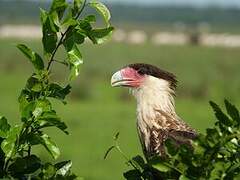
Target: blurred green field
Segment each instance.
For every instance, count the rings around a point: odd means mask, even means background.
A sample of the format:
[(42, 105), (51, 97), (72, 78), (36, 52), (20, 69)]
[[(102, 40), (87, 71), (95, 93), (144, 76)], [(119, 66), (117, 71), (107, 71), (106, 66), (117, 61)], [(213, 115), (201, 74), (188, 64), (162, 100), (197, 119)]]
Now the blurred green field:
[[(195, 128), (201, 132), (214, 123), (214, 116), (208, 104), (208, 100), (213, 100), (220, 104), (222, 104), (224, 98), (229, 98), (235, 105), (240, 106), (240, 98), (239, 94), (240, 90), (240, 49), (213, 48), (193, 46), (154, 46), (150, 44), (135, 45), (111, 43), (101, 46), (97, 46), (89, 44), (81, 48), (85, 61), (82, 67), (80, 77), (72, 83), (73, 87), (71, 95), (66, 106), (58, 102), (53, 102), (58, 112), (68, 124), (71, 134), (68, 136), (56, 130), (49, 130), (49, 132), (56, 141), (62, 151), (61, 159), (73, 159), (74, 170), (78, 175), (90, 180), (100, 179), (102, 180), (123, 179), (121, 173), (128, 168), (124, 163), (124, 159), (116, 152), (112, 153), (107, 160), (102, 160), (106, 150), (113, 142), (112, 137), (116, 132), (120, 132), (120, 144), (127, 155), (131, 156), (142, 153), (137, 137), (135, 125), (135, 101), (129, 94), (127, 89), (115, 89), (110, 87), (110, 78), (112, 73), (127, 64), (137, 62), (151, 63), (175, 73), (178, 77), (179, 81), (176, 104), (177, 110), (180, 116)], [(31, 74), (32, 70), (28, 62), (15, 47), (16, 42), (22, 42), (22, 40), (1, 39), (0, 42), (0, 101), (0, 114), (5, 116), (13, 123), (19, 123), (17, 98), (28, 76)], [(60, 64), (53, 71), (53, 79), (65, 82), (64, 76), (65, 72)], [(24, 41), (35, 50), (41, 50), (40, 41)], [(50, 158), (44, 149), (35, 149), (46, 159)], [(65, 57), (63, 54), (59, 53), (57, 58), (61, 59)]]

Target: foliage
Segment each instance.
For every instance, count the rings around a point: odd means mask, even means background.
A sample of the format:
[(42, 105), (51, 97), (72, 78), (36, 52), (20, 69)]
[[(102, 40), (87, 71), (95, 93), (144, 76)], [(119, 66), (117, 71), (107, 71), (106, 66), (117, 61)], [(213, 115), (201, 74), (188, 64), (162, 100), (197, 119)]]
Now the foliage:
[(133, 168), (122, 175), (129, 180), (133, 179), (136, 180), (144, 179), (148, 180), (161, 179), (177, 179), (181, 180), (208, 179), (212, 180), (219, 179), (229, 180), (234, 179), (240, 179), (240, 114), (236, 107), (226, 100), (225, 101), (226, 114), (222, 111), (218, 105), (211, 101), (210, 104), (214, 112), (217, 119), (214, 128), (207, 129), (205, 135), (201, 134), (196, 139), (192, 141), (192, 147), (184, 145), (177, 147), (174, 141), (169, 139), (165, 142), (165, 146), (167, 153), (167, 158), (153, 157), (147, 162), (139, 155), (129, 159), (122, 151), (119, 146), (117, 141), (118, 133), (115, 139), (116, 144), (109, 148), (105, 156), (105, 159), (112, 149), (117, 149), (126, 159), (128, 164)]
[[(88, 37), (94, 44), (100, 44), (106, 41), (111, 34), (113, 30), (109, 23), (110, 17), (110, 13), (105, 5), (97, 1), (86, 2), (86, 0), (74, 0), (70, 2), (63, 0), (53, 0), (49, 11), (41, 9), (40, 15), (41, 19), (43, 36), (42, 41), (44, 53), (44, 58), (23, 44), (18, 44), (17, 47), (28, 59), (33, 66), (34, 72), (28, 80), (18, 99), (22, 125), (11, 126), (5, 117), (0, 116), (0, 139), (1, 143), (0, 156), (0, 178), (11, 179), (15, 178), (20, 179), (77, 179), (76, 175), (71, 173), (72, 161), (65, 161), (53, 164), (48, 162), (44, 162), (36, 155), (32, 153), (32, 148), (37, 145), (43, 146), (55, 161), (60, 155), (60, 150), (52, 139), (43, 131), (49, 127), (55, 127), (68, 135), (67, 126), (57, 114), (51, 103), (52, 99), (57, 99), (65, 104), (65, 98), (70, 93), (71, 87), (69, 84), (71, 80), (78, 76), (79, 72), (79, 67), (84, 62), (80, 51), (78, 45), (83, 44)], [(51, 81), (51, 67), (55, 61), (67, 67), (70, 71), (69, 80), (65, 86)], [(86, 6), (92, 7), (101, 14), (106, 23), (105, 28), (94, 29), (93, 24), (96, 20), (95, 15), (89, 15), (79, 18)], [(61, 61), (57, 60), (55, 56), (60, 46), (64, 46), (67, 54), (67, 60)]]

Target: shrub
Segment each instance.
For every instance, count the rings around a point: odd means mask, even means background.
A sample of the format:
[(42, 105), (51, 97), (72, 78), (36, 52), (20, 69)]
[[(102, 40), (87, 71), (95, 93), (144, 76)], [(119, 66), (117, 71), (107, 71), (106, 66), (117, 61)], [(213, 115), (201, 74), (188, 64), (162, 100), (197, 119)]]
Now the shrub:
[(112, 149), (116, 149), (123, 155), (127, 162), (127, 163), (132, 169), (123, 174), (124, 178), (130, 180), (139, 180), (144, 179), (148, 180), (163, 179), (195, 180), (204, 179), (217, 180), (215, 179), (234, 180), (240, 179), (240, 117), (239, 112), (236, 107), (226, 100), (225, 101), (225, 106), (227, 113), (226, 114), (220, 109), (218, 105), (211, 101), (210, 104), (214, 112), (217, 119), (214, 127), (206, 130), (206, 134), (199, 134), (198, 138), (192, 141), (192, 148), (188, 146), (183, 145), (177, 148), (174, 141), (168, 140), (165, 142), (165, 146), (168, 158), (153, 157), (147, 162), (139, 155), (129, 159), (122, 151), (117, 141), (119, 134), (114, 138), (115, 144), (106, 152), (105, 158)]
[[(67, 126), (57, 114), (51, 102), (55, 98), (66, 105), (65, 97), (70, 93), (71, 87), (68, 83), (79, 75), (79, 67), (84, 62), (80, 51), (78, 45), (83, 44), (88, 37), (94, 44), (100, 44), (106, 41), (111, 35), (113, 28), (109, 23), (110, 17), (110, 13), (105, 5), (97, 1), (75, 0), (71, 1), (59, 0), (53, 0), (49, 11), (41, 9), (40, 18), (41, 16), (42, 34), (43, 34), (42, 41), (44, 53), (44, 58), (23, 44), (18, 44), (17, 47), (27, 58), (34, 68), (34, 72), (27, 81), (18, 99), (21, 118), (20, 119), (22, 123), (18, 125), (11, 126), (5, 117), (0, 116), (0, 141), (1, 145), (0, 152), (0, 178), (11, 179), (75, 179), (77, 176), (71, 173), (72, 162), (69, 160), (56, 163), (46, 162), (42, 161), (40, 157), (32, 153), (32, 148), (37, 145), (43, 146), (53, 159), (57, 159), (60, 155), (60, 150), (51, 138), (43, 131), (48, 127), (54, 127), (68, 135)], [(52, 74), (51, 69), (54, 63), (60, 63), (67, 67), (70, 71), (67, 84), (61, 85), (56, 82), (52, 82), (51, 77)], [(96, 21), (95, 15), (87, 15), (81, 18), (79, 18), (86, 6), (93, 8), (103, 17), (106, 25), (102, 28), (93, 28), (93, 25)], [(61, 45), (65, 48), (67, 57), (66, 60), (61, 61), (56, 58), (56, 53)]]

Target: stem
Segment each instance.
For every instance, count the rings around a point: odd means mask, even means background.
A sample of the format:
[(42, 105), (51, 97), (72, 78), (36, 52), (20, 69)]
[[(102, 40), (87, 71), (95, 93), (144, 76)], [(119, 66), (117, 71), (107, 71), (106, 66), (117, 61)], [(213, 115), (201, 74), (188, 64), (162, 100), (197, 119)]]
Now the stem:
[[(33, 116), (32, 119), (29, 123), (27, 126), (26, 124), (26, 128), (24, 123), (20, 133), (19, 138), (18, 137), (16, 144), (17, 142), (17, 151), (19, 148), (20, 144), (20, 140), (25, 133), (29, 134), (30, 133), (33, 131), (34, 130), (31, 126), (34, 121), (34, 120)], [(31, 154), (31, 144), (28, 144), (28, 149), (26, 150), (27, 154), (27, 156), (30, 156)], [(30, 129), (30, 132), (29, 131)]]
[[(138, 169), (131, 160), (131, 159), (128, 158), (123, 152), (118, 144), (117, 143), (115, 147), (117, 148), (117, 149), (122, 155), (126, 160), (127, 162), (131, 164), (132, 167), (141, 173), (141, 170)], [(143, 178), (141, 174), (141, 179), (143, 179)]]
[(52, 54), (47, 67), (47, 71), (49, 71), (51, 65), (54, 60), (54, 57), (58, 49), (63, 42), (63, 40), (66, 34), (70, 28), (68, 28), (65, 32), (64, 34), (63, 32), (63, 36), (62, 34), (61, 38), (58, 43)]
[[(30, 157), (31, 155), (31, 145), (32, 144), (28, 143), (27, 156)], [(29, 135), (32, 131), (33, 129), (30, 124), (29, 128), (30, 130)], [(33, 120), (31, 124), (33, 123), (34, 119)]]
[(31, 145), (29, 143), (28, 148), (28, 152), (27, 150), (28, 156), (28, 157), (31, 156)]
[[(61, 33), (61, 37), (58, 43), (57, 44), (57, 45), (52, 54), (47, 67), (47, 71), (49, 71), (52, 63), (54, 62), (54, 58), (59, 47), (61, 46), (66, 35), (71, 29), (72, 28), (70, 25), (64, 33)], [(83, 5), (82, 4), (81, 8), (78, 13), (75, 17), (74, 19), (77, 20), (80, 16), (86, 4), (86, 0), (84, 0)]]
[(127, 162), (129, 162), (132, 166), (132, 167), (141, 172), (134, 164), (126, 155), (126, 153), (125, 155), (118, 144), (117, 142), (116, 145), (117, 146), (115, 146), (119, 152), (120, 152)]
[(83, 4), (80, 10), (79, 11), (79, 12), (76, 17), (75, 19), (78, 19), (80, 16), (86, 4), (86, 0), (84, 0)]
[(7, 171), (9, 162), (10, 162), (10, 159), (8, 159), (5, 164), (4, 167), (4, 171)]

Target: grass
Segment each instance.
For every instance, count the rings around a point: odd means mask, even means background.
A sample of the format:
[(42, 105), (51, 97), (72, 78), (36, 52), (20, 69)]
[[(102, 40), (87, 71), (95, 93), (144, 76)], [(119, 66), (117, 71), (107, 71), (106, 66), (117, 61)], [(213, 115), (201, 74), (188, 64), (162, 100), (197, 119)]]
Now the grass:
[[(101, 179), (107, 180), (114, 179), (123, 179), (121, 173), (128, 168), (124, 163), (124, 159), (117, 153), (112, 153), (107, 160), (102, 160), (106, 150), (112, 143), (113, 136), (116, 132), (120, 132), (120, 144), (127, 155), (132, 156), (141, 153), (140, 145), (137, 138), (135, 114), (135, 100), (129, 95), (127, 89), (115, 89), (110, 87), (110, 78), (112, 73), (127, 64), (135, 62), (144, 62), (154, 64), (173, 72), (178, 76), (180, 82), (178, 90), (176, 104), (178, 115), (199, 131), (202, 132), (214, 123), (214, 119), (213, 114), (208, 104), (209, 99), (222, 103), (224, 98), (228, 98), (239, 107), (240, 101), (238, 93), (240, 89), (239, 77), (240, 57), (239, 49), (212, 48), (187, 46), (180, 47), (176, 46), (154, 46), (150, 44), (136, 45), (132, 45), (111, 43), (101, 46), (93, 46), (88, 44), (82, 48), (82, 52), (85, 59), (85, 63), (82, 67), (80, 78), (73, 82), (72, 94), (68, 99), (68, 104), (65, 106), (58, 102), (54, 102), (57, 111), (67, 123), (71, 134), (67, 136), (57, 130), (49, 129), (50, 134), (60, 147), (62, 151), (61, 159), (73, 159), (74, 170), (78, 175), (90, 180)], [(32, 72), (31, 67), (27, 61), (16, 49), (13, 45), (17, 40), (11, 40), (0, 40), (0, 98), (2, 103), (0, 105), (0, 113), (5, 116), (13, 123), (19, 123), (17, 98), (27, 78)], [(61, 65), (57, 65), (53, 72), (56, 74), (52, 77), (65, 83)], [(34, 41), (25, 42), (36, 50), (40, 50), (39, 42)], [(47, 154), (44, 149), (34, 149), (46, 159), (50, 158)], [(59, 53), (58, 58), (60, 59), (64, 58), (63, 54)]]

